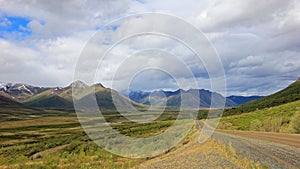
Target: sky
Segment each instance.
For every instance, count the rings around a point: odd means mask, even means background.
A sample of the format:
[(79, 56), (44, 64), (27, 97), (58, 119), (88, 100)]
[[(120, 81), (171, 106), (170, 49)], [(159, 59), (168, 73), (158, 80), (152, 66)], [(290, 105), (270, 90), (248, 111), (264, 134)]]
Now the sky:
[[(223, 66), (227, 85), (227, 95), (268, 95), (286, 87), (300, 76), (300, 2), (296, 0), (245, 0), (241, 1), (227, 0), (187, 0), (183, 1), (159, 0), (106, 0), (94, 1), (90, 0), (80, 1), (44, 1), (0, 0), (0, 82), (20, 82), (38, 86), (68, 86), (74, 79), (74, 72), (79, 59), (90, 40), (98, 34), (105, 33), (114, 38), (119, 37), (125, 33), (134, 30), (138, 31), (148, 27), (158, 26), (170, 32), (182, 31), (186, 29), (175, 24), (163, 23), (155, 25), (150, 21), (136, 25), (132, 20), (124, 21), (112, 26), (109, 31), (103, 29), (107, 24), (124, 17), (144, 13), (161, 13), (180, 18), (193, 26), (205, 35), (215, 49)], [(212, 69), (214, 65), (203, 63), (181, 44), (167, 37), (152, 35), (145, 35), (125, 40), (113, 48), (101, 65), (95, 76), (95, 81), (100, 82), (106, 86), (122, 91), (126, 90), (129, 85), (132, 90), (152, 90), (159, 89), (174, 90), (178, 88), (176, 82), (180, 80), (181, 88), (186, 89), (193, 88), (191, 81), (196, 79), (199, 88), (211, 89), (210, 78), (207, 72), (207, 68)], [(97, 48), (105, 48), (111, 41), (104, 43), (98, 44)], [(190, 34), (186, 40), (193, 41), (194, 34)], [(185, 67), (189, 67), (193, 75), (186, 71)], [(169, 71), (162, 71), (156, 68), (164, 68)], [(210, 62), (214, 63), (215, 59), (211, 59)]]

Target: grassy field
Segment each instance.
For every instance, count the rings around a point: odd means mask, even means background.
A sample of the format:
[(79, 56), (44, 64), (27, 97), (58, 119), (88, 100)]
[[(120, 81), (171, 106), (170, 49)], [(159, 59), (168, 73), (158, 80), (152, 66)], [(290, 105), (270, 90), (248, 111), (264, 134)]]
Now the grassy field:
[(270, 132), (293, 133), (300, 133), (300, 101), (293, 102), (269, 108), (258, 110), (248, 113), (224, 117), (221, 120), (219, 127), (221, 129), (240, 130), (244, 130), (263, 131)]
[[(139, 166), (151, 159), (139, 158), (134, 159), (121, 157), (108, 152), (94, 143), (85, 133), (81, 127), (77, 119), (76, 114), (69, 110), (43, 110), (15, 107), (1, 107), (0, 112), (3, 112), (0, 124), (0, 168), (130, 168)], [(178, 112), (169, 110), (164, 112), (161, 116), (151, 123), (140, 124), (129, 122), (116, 112), (106, 112), (106, 116), (107, 121), (111, 122), (111, 126), (122, 134), (136, 138), (153, 136), (163, 132), (173, 124)], [(213, 150), (218, 154), (218, 151), (223, 151), (224, 157), (237, 164), (245, 162), (245, 159), (240, 159), (233, 152), (225, 153), (226, 148)], [(193, 138), (187, 137), (176, 147), (170, 150), (171, 153), (179, 149), (184, 150), (183, 146), (187, 145)], [(222, 145), (214, 141), (209, 141), (207, 145), (214, 147)], [(253, 164), (247, 160), (247, 164)], [(161, 155), (158, 159), (165, 155)]]
[[(55, 167), (64, 168), (129, 168), (146, 160), (147, 159), (132, 159), (120, 157), (112, 154), (104, 150), (95, 144), (83, 131), (77, 119), (76, 114), (68, 110), (43, 110), (15, 107), (2, 107), (0, 110), (1, 114), (0, 131), (0, 168), (57, 168)], [(155, 122), (143, 124), (138, 124), (130, 122), (116, 112), (111, 111), (104, 113), (107, 121), (112, 123), (113, 128), (120, 131), (124, 135), (136, 137), (148, 137), (162, 132), (169, 127), (177, 116), (176, 112), (164, 112)], [(122, 122), (122, 125), (115, 125), (119, 122)]]

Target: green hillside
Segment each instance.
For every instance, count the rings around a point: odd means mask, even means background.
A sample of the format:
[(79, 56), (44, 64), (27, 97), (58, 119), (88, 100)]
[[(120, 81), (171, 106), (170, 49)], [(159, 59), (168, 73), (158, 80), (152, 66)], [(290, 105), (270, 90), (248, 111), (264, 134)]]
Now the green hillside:
[(248, 130), (261, 131), (272, 132), (295, 133), (300, 133), (300, 100), (297, 101), (273, 107), (242, 114), (224, 117), (221, 120), (219, 127), (220, 129), (243, 130)]
[[(95, 85), (95, 94), (97, 102), (100, 108), (100, 109), (105, 110), (111, 110), (111, 109), (115, 110), (116, 108), (114, 104), (114, 101), (112, 97), (113, 96), (118, 100), (118, 104), (120, 107), (121, 108), (123, 106), (128, 107), (129, 105), (133, 105), (136, 108), (141, 109), (145, 109), (149, 107), (142, 104), (137, 103), (120, 94), (116, 91), (109, 88), (107, 88), (97, 85)], [(85, 103), (85, 105), (89, 105), (91, 94), (93, 94), (93, 90), (89, 89), (87, 89), (86, 92), (80, 93), (80, 95), (82, 95), (79, 99), (81, 103)]]
[(81, 82), (78, 81), (73, 83), (67, 87), (63, 88), (52, 88), (45, 91), (32, 97), (24, 103), (27, 106), (33, 107), (52, 108), (73, 108), (72, 85), (76, 85), (77, 89), (79, 93), (76, 94), (76, 99), (81, 100), (87, 104), (85, 105), (89, 105), (91, 94), (95, 93), (98, 104), (100, 108), (105, 109), (116, 109), (113, 102), (112, 98), (112, 94), (116, 96), (120, 100), (124, 106), (131, 104), (138, 108), (145, 108), (145, 106), (141, 104), (134, 102), (118, 93), (118, 92), (108, 88), (103, 87), (100, 83), (93, 86), (88, 86)]
[[(69, 96), (65, 95), (67, 89), (69, 88), (63, 89), (59, 89), (55, 88), (53, 89), (49, 89), (35, 96), (24, 102), (24, 105), (32, 107), (38, 107), (57, 108), (70, 108), (73, 106), (72, 101)], [(72, 96), (71, 93), (70, 95)]]
[(238, 114), (250, 112), (257, 110), (281, 105), (299, 100), (300, 100), (300, 77), (298, 80), (290, 85), (286, 88), (276, 93), (269, 96), (264, 97), (258, 100), (252, 101), (249, 102), (233, 108), (225, 110), (224, 115), (225, 116)]

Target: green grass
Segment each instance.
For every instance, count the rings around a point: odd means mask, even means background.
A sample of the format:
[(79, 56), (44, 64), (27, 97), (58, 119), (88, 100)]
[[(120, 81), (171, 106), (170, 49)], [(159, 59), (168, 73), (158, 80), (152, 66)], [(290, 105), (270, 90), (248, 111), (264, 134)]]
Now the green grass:
[(256, 110), (252, 112), (238, 115), (227, 116), (222, 118), (220, 123), (219, 128), (224, 129), (248, 130), (268, 131), (288, 133), (296, 133), (293, 127), (294, 123), (294, 119), (300, 110), (300, 101), (297, 101), (289, 103), (283, 105), (267, 108), (260, 110)]
[(61, 129), (68, 128), (79, 127), (80, 125), (81, 124), (77, 122), (77, 123), (60, 124), (54, 125), (46, 125), (30, 126), (26, 127), (10, 128), (0, 129), (0, 132), (9, 132), (13, 133), (21, 131), (34, 131), (46, 129)]
[(62, 168), (87, 168), (91, 167), (96, 168), (100, 166), (103, 168), (125, 168), (129, 167), (135, 163), (143, 160), (141, 159), (134, 159), (136, 160), (122, 158), (112, 154), (104, 150), (99, 147), (86, 136), (83, 132), (80, 132), (75, 134), (64, 136), (41, 139), (37, 142), (33, 143), (29, 143), (19, 144), (0, 148), (0, 164), (5, 166), (14, 165), (19, 166), (15, 168), (56, 168), (59, 166)]
[[(106, 151), (94, 143), (83, 131), (80, 125), (76, 119), (75, 113), (68, 109), (65, 113), (62, 109), (43, 110), (15, 107), (0, 108), (0, 112), (6, 113), (7, 119), (1, 122), (0, 133), (0, 167), (19, 168), (57, 168), (58, 165), (61, 168), (129, 168), (138, 164), (147, 159), (132, 159), (120, 157), (112, 154)], [(177, 113), (173, 111), (166, 111), (154, 122), (142, 124), (135, 123), (131, 123), (114, 110), (111, 110), (103, 113), (107, 121), (114, 123), (119, 122), (123, 123), (117, 125), (111, 124), (113, 128), (125, 135), (138, 138), (152, 136), (156, 135), (166, 130), (173, 123), (177, 116)], [(37, 116), (32, 117), (33, 114)]]
[(140, 137), (144, 138), (145, 137), (153, 136), (159, 134), (163, 132), (175, 122), (172, 120), (169, 121), (157, 121), (149, 123), (142, 124), (136, 123), (127, 123), (123, 125), (112, 125), (113, 129), (120, 131), (120, 133), (125, 135), (128, 136), (140, 138)]

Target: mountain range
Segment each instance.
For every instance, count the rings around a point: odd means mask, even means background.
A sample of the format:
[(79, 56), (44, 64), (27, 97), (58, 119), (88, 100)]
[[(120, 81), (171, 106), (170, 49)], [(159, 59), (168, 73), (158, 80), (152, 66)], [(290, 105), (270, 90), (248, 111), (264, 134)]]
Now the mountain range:
[(263, 97), (264, 96), (237, 96), (233, 95), (228, 97), (227, 98), (231, 100), (237, 104), (239, 105), (242, 104), (255, 100), (257, 100)]
[(149, 104), (160, 105), (160, 103), (164, 102), (163, 100), (165, 97), (166, 101), (166, 105), (168, 106), (179, 107), (181, 106), (181, 95), (183, 94), (187, 94), (186, 101), (185, 105), (191, 107), (199, 107), (206, 108), (210, 107), (212, 103), (212, 99), (214, 100), (214, 104), (215, 105), (211, 106), (215, 108), (222, 107), (225, 101), (225, 107), (230, 107), (237, 106), (238, 104), (230, 99), (223, 97), (221, 94), (207, 90), (201, 89), (192, 89), (186, 90), (178, 89), (180, 90), (172, 91), (165, 91), (161, 90), (152, 92), (134, 91), (129, 92), (129, 98), (136, 102), (149, 105)]
[(118, 100), (121, 100), (123, 105), (128, 105), (130, 104), (136, 107), (142, 107), (144, 106), (131, 100), (120, 94), (116, 91), (110, 88), (106, 88), (100, 83), (90, 86), (80, 81), (76, 81), (65, 87), (56, 87), (52, 88), (36, 87), (29, 85), (20, 83), (16, 84), (9, 83), (0, 85), (0, 104), (5, 105), (13, 105), (17, 104), (22, 105), (29, 107), (44, 108), (73, 108), (73, 102), (72, 87), (75, 87), (81, 93), (80, 97), (75, 99), (84, 100), (91, 97), (92, 91), (94, 91), (90, 89), (94, 89), (97, 102), (100, 108), (105, 109), (115, 109), (112, 97), (113, 94)]
[(11, 83), (0, 83), (0, 91), (1, 91), (7, 94), (12, 97), (15, 101), (20, 102), (22, 102), (37, 94), (41, 93), (50, 88), (38, 87), (29, 85), (20, 83), (13, 84)]
[(91, 87), (95, 87), (95, 93), (96, 99), (101, 108), (108, 109), (115, 109), (112, 97), (112, 94), (120, 100), (124, 106), (131, 104), (137, 107), (142, 107), (150, 105), (150, 100), (153, 105), (160, 106), (166, 96), (166, 106), (179, 107), (181, 104), (181, 94), (188, 95), (185, 106), (206, 108), (210, 107), (212, 98), (214, 99), (214, 103), (213, 107), (217, 108), (222, 106), (222, 104), (225, 100), (225, 107), (233, 107), (250, 100), (261, 98), (258, 96), (253, 97), (233, 96), (226, 98), (221, 95), (221, 94), (202, 89), (194, 89), (184, 90), (180, 89), (176, 91), (155, 91), (151, 93), (149, 92), (137, 91), (129, 93), (129, 98), (126, 97), (112, 89), (105, 87), (100, 83), (90, 86), (80, 81), (76, 81), (65, 87), (40, 87), (19, 83), (14, 84), (10, 83), (0, 83), (0, 104), (8, 104), (6, 105), (15, 104), (22, 104), (29, 107), (52, 108), (73, 108), (72, 86), (85, 92), (77, 99), (85, 99), (89, 97), (91, 93), (88, 92)]

